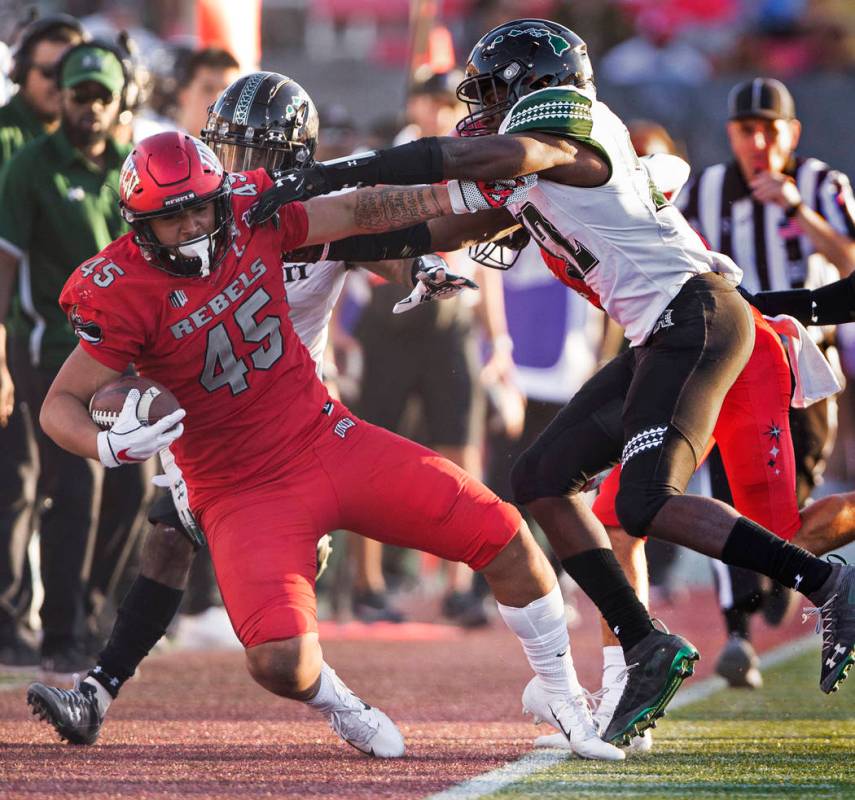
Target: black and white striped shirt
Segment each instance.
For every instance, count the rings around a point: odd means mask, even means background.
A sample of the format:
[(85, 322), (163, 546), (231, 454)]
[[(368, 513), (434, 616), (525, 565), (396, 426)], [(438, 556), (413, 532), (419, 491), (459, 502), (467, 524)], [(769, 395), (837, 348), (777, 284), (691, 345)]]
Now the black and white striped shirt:
[[(735, 162), (713, 165), (706, 169), (681, 192), (675, 203), (692, 225), (707, 241), (712, 249), (730, 256), (744, 272), (743, 287), (750, 292), (796, 288), (815, 288), (840, 278), (836, 270), (823, 256), (816, 252), (810, 239), (801, 232), (797, 220), (787, 218), (783, 209), (774, 204), (755, 201)], [(819, 214), (839, 233), (855, 239), (855, 202), (848, 177), (816, 158), (794, 158), (791, 167), (784, 171), (795, 180), (804, 203)]]

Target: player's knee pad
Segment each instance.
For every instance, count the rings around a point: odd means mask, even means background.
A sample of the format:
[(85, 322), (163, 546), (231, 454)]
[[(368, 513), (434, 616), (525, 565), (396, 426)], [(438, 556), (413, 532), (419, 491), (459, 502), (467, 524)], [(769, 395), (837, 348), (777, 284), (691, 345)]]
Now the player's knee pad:
[(649, 534), (649, 525), (667, 500), (681, 493), (673, 488), (651, 480), (627, 481), (622, 478), (620, 487), (615, 502), (615, 508), (619, 522), (625, 531), (633, 537), (643, 537)]

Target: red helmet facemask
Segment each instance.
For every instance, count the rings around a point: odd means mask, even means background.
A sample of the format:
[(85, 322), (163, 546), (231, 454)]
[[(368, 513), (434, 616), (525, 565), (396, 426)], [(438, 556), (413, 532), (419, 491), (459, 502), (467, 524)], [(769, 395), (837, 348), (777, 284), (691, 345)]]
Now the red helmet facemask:
[[(204, 143), (188, 135), (175, 132), (166, 132), (143, 139), (127, 158), (120, 175), (120, 205), (124, 217), (134, 230), (135, 240), (144, 256), (152, 265), (173, 275), (185, 277), (205, 277), (222, 262), (234, 238), (234, 224), (230, 198), (231, 190), (227, 175), (218, 159)], [(172, 245), (165, 245), (158, 240), (150, 224), (152, 219), (167, 217), (212, 202), (215, 212), (214, 229), (201, 236)]]

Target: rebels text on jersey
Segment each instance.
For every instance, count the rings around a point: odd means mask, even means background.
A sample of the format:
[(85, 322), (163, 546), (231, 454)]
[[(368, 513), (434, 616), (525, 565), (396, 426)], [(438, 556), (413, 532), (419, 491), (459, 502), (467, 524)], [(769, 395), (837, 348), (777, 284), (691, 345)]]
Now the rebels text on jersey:
[(309, 223), (303, 206), (296, 202), (280, 210), (280, 224), (249, 228), (242, 217), (260, 193), (272, 184), (263, 169), (231, 176), (236, 237), (221, 265), (204, 279), (171, 276), (147, 263), (130, 234), (121, 237), (72, 273), (59, 300), (81, 340), (81, 347), (100, 363), (120, 372), (133, 362), (140, 374), (161, 383), (172, 390), (187, 413), (184, 435), (171, 447), (186, 477), (195, 507), (233, 485), (237, 475), (246, 487), (269, 481), (285, 470), (293, 455), (310, 443), (325, 421), (322, 410), (329, 396), (315, 374), (315, 365), (290, 324), (280, 255), (304, 243)]

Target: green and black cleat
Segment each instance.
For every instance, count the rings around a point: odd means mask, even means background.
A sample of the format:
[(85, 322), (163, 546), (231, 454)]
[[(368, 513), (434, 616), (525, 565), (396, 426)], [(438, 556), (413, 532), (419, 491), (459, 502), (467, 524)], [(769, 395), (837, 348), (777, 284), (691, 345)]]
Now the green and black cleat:
[(613, 716), (603, 736), (604, 740), (616, 745), (628, 745), (633, 737), (640, 735), (666, 713), (665, 709), (685, 679), (693, 675), (695, 662), (700, 657), (695, 647), (683, 637), (654, 629), (640, 642), (624, 654), (629, 670), (626, 684)]
[(831, 592), (827, 600), (819, 607), (805, 610), (802, 618), (804, 623), (812, 615), (818, 616), (816, 629), (822, 636), (820, 687), (822, 691), (828, 694), (836, 692), (855, 662), (855, 566), (844, 563), (832, 564), (836, 574), (832, 574)]

